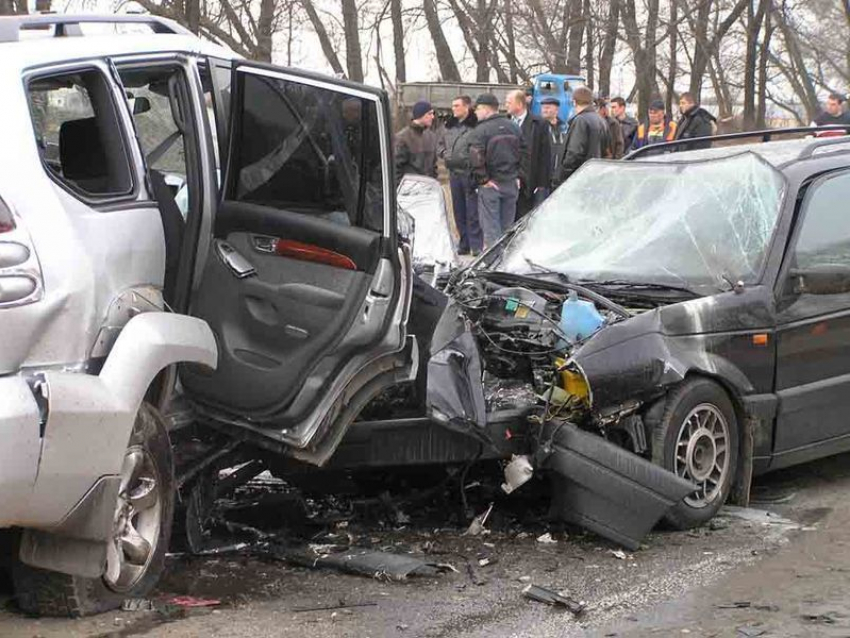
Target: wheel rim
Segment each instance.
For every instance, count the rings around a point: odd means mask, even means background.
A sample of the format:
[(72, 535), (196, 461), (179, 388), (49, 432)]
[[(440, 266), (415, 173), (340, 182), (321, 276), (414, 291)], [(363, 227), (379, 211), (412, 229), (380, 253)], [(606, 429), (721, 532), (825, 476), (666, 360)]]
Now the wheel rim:
[(701, 508), (709, 506), (719, 497), (725, 484), (729, 470), (729, 428), (727, 420), (719, 409), (711, 404), (700, 404), (691, 410), (681, 425), (676, 442), (674, 470), (679, 476), (696, 484), (698, 488), (684, 499), (690, 507)]
[(152, 457), (142, 446), (131, 446), (126, 452), (122, 466), (118, 500), (113, 522), (112, 535), (107, 548), (107, 566), (104, 580), (111, 589), (121, 592), (133, 588), (144, 575), (157, 549), (162, 512), (161, 483)]

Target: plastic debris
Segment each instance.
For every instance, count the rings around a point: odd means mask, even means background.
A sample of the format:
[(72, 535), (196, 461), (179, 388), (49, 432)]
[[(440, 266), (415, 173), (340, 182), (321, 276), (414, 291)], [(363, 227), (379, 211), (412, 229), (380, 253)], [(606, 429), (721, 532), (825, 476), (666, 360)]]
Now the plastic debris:
[(537, 538), (537, 542), (543, 544), (557, 544), (558, 541), (552, 537), (551, 533), (547, 532)]
[(564, 607), (576, 615), (580, 614), (584, 611), (585, 607), (584, 603), (558, 593), (533, 584), (528, 584), (522, 591), (523, 595), (531, 600), (554, 606)]
[(616, 558), (620, 560), (624, 560), (628, 559), (626, 553), (622, 550), (617, 549), (619, 550), (610, 550), (610, 553)]
[(501, 487), (506, 494), (510, 494), (523, 485), (531, 479), (534, 471), (531, 463), (527, 455), (513, 455), (512, 460), (506, 465), (504, 470), (505, 480)]

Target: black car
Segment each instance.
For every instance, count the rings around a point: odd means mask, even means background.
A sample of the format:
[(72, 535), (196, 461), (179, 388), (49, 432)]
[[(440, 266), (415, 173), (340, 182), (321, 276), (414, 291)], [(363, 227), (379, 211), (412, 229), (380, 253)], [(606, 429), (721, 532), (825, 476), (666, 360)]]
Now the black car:
[(624, 162), (590, 161), (471, 267), (456, 276), (449, 289), (450, 300), (433, 337), (428, 381), (429, 416), (450, 428), (476, 437), (490, 448), (525, 452), (532, 469), (553, 469), (563, 481), (556, 490), (556, 503), (565, 517), (631, 546), (654, 521), (641, 518), (652, 503), (679, 529), (698, 525), (710, 519), (734, 491), (746, 503), (751, 475), (850, 450), (850, 213), (850, 140), (809, 138), (740, 145), (739, 136), (732, 138), (738, 145), (689, 152), (670, 144)]

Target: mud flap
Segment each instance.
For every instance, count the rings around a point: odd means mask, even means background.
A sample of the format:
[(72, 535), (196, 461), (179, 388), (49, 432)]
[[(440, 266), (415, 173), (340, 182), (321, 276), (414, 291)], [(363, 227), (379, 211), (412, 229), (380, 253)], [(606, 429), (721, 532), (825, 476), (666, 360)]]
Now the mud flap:
[(670, 472), (596, 435), (585, 432), (570, 424), (549, 423), (545, 426), (540, 440), (544, 442), (535, 453), (535, 465), (540, 469), (551, 470), (553, 486), (552, 516), (585, 528), (635, 551), (644, 537), (665, 513), (695, 489), (693, 485)]

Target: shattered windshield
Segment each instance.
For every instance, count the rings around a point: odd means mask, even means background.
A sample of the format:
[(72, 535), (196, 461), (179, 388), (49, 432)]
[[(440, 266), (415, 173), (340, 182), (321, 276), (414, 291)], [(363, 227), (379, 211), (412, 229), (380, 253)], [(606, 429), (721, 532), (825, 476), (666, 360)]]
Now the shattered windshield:
[(589, 162), (541, 205), (507, 244), (492, 268), (524, 275), (554, 270), (576, 281), (620, 281), (657, 283), (694, 289), (704, 287), (726, 289), (730, 281), (752, 282), (758, 278), (778, 216), (785, 187), (782, 175), (754, 153), (746, 153), (722, 159), (684, 164), (637, 162)]

